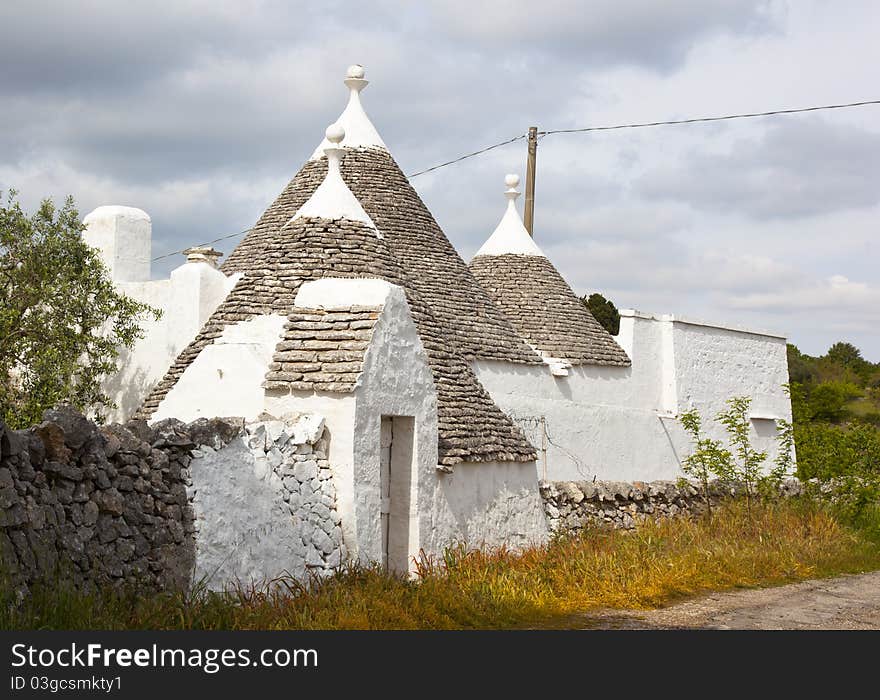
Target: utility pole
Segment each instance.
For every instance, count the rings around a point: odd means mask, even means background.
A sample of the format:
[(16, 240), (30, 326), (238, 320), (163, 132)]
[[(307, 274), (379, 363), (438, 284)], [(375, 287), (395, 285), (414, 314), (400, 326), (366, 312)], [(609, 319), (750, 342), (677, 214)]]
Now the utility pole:
[(533, 237), (534, 207), (535, 177), (536, 171), (537, 127), (534, 126), (529, 128), (528, 135), (528, 152), (526, 176), (526, 186), (524, 210), (524, 225), (529, 234)]

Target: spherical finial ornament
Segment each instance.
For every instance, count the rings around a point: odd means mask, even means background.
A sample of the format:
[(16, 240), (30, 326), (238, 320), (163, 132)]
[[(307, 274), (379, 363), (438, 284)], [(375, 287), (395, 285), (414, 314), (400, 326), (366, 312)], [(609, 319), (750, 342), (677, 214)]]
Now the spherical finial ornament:
[(334, 123), (325, 129), (325, 135), (328, 141), (337, 146), (345, 137), (345, 130), (340, 124)]
[(519, 185), (520, 181), (520, 177), (516, 174), (506, 174), (504, 182), (506, 186), (511, 189), (515, 188)]
[(349, 66), (347, 70), (347, 78), (358, 79), (364, 79), (365, 71), (363, 66), (359, 64), (354, 64)]

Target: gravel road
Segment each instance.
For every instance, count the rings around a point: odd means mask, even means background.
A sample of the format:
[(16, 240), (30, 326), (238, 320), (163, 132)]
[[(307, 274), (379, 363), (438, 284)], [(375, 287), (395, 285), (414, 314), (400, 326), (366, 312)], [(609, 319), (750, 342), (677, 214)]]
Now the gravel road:
[(584, 615), (580, 626), (586, 629), (750, 629), (845, 630), (880, 629), (880, 571), (831, 579), (813, 580), (773, 588), (732, 591), (705, 595), (665, 608), (650, 611), (612, 610), (593, 612)]

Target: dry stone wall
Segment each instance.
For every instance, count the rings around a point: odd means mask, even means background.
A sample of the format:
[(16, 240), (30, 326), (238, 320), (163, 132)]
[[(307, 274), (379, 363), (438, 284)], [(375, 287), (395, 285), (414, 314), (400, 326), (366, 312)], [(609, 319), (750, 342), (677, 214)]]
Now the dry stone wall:
[(47, 411), (41, 424), (27, 430), (12, 431), (0, 422), (0, 551), (3, 577), (21, 593), (37, 580), (66, 578), (81, 586), (129, 583), (158, 589), (185, 585), (192, 566), (192, 517), (185, 483), (190, 443), (166, 442), (162, 434), (149, 429), (144, 422), (100, 428), (72, 410)]
[(80, 588), (124, 586), (163, 590), (188, 587), (195, 580), (210, 578), (212, 588), (289, 573), (300, 578), (327, 573), (344, 562), (345, 553), (327, 451), (327, 432), (320, 416), (298, 416), (245, 423), (242, 419), (202, 419), (186, 424), (171, 418), (149, 427), (144, 420), (99, 427), (69, 408), (46, 412), (42, 424), (15, 432), (0, 422), (0, 578), (23, 596), (35, 582), (65, 580)]
[[(707, 505), (697, 486), (685, 481), (620, 482), (606, 481), (541, 481), (539, 487), (550, 531), (554, 534), (576, 534), (586, 527), (609, 527), (619, 529), (633, 529), (642, 520), (703, 513)], [(717, 481), (710, 484), (710, 502), (714, 505), (723, 499), (741, 495), (741, 489), (724, 485)], [(802, 493), (801, 483), (794, 478), (783, 482), (780, 491), (783, 497)]]

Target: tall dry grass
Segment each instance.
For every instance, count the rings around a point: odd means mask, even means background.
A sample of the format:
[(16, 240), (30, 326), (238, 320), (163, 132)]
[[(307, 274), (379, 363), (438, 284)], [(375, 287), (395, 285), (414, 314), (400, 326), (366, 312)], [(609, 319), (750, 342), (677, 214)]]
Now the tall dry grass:
[(633, 532), (591, 530), (576, 538), (558, 539), (548, 545), (517, 553), (505, 550), (471, 551), (461, 547), (448, 550), (442, 558), (420, 563), (418, 580), (410, 581), (386, 574), (377, 568), (352, 567), (305, 587), (291, 579), (280, 579), (272, 586), (254, 587), (218, 594), (198, 589), (186, 595), (84, 594), (52, 588), (34, 588), (33, 595), (21, 605), (4, 604), (0, 614), (2, 628), (109, 629), (413, 629), (502, 628), (523, 625), (555, 624), (573, 614), (600, 608), (648, 608), (697, 592), (741, 586), (763, 586), (828, 575), (880, 568), (880, 545), (841, 525), (819, 505), (792, 501), (754, 507), (750, 519), (743, 503), (728, 504), (711, 519), (682, 519), (646, 523)]

